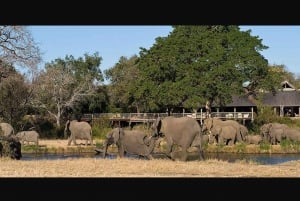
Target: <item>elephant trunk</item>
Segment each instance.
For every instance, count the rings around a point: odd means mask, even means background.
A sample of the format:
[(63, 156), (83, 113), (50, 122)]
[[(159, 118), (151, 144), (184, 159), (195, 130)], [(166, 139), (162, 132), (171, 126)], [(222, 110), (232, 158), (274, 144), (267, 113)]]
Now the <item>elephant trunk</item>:
[(106, 158), (106, 157), (108, 146), (107, 140), (105, 140), (104, 144), (104, 148), (102, 156), (104, 157), (102, 158)]
[(158, 138), (158, 136), (150, 136), (148, 140), (150, 141), (148, 147), (148, 152), (150, 155), (153, 151), (155, 146), (155, 143)]

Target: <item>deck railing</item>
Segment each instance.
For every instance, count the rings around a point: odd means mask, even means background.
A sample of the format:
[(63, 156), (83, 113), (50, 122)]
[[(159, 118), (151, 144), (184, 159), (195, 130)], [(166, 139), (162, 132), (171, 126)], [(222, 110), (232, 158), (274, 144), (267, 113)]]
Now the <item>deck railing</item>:
[[(119, 121), (126, 121), (137, 122), (154, 121), (157, 117), (161, 117), (163, 118), (168, 116), (168, 114), (166, 113), (97, 113), (95, 114), (84, 114), (82, 118), (83, 119), (89, 119), (91, 120), (103, 117), (110, 118), (108, 119)], [(223, 119), (233, 119), (248, 120), (252, 120), (253, 122), (253, 113), (251, 112), (213, 112), (209, 115), (206, 113), (172, 113), (169, 115), (176, 117), (181, 117), (186, 116), (197, 119), (198, 120), (203, 120), (209, 117), (217, 117)]]

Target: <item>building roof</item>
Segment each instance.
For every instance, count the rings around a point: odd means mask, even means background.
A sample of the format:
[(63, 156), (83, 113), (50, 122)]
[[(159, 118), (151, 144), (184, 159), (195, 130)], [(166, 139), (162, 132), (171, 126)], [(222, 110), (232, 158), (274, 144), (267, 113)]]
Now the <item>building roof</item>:
[(283, 81), (282, 83), (281, 81), (282, 90), (285, 91), (291, 91), (296, 90), (295, 86), (290, 83), (287, 81)]
[(255, 104), (248, 99), (248, 97), (244, 96), (233, 96), (232, 98), (232, 102), (226, 105), (226, 107), (243, 107), (252, 106), (256, 106)]
[(300, 91), (296, 91), (277, 91), (274, 95), (271, 93), (266, 93), (264, 96), (263, 100), (263, 104), (271, 106), (300, 106)]

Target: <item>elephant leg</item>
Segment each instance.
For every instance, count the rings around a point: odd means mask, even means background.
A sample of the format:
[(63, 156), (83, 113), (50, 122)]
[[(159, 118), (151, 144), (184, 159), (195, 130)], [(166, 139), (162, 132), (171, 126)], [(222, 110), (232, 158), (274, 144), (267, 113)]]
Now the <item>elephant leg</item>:
[(224, 138), (220, 136), (218, 138), (218, 145), (222, 145), (224, 142)]
[(121, 158), (125, 157), (124, 156), (125, 151), (123, 146), (121, 145), (122, 146), (118, 146), (118, 151), (120, 159)]
[(68, 147), (71, 143), (72, 139), (73, 138), (69, 137), (68, 142)]
[(75, 137), (74, 136), (74, 140), (73, 138), (74, 145), (77, 145)]
[(172, 158), (173, 148), (173, 144), (171, 144), (167, 143), (166, 154), (168, 158), (172, 159), (173, 157)]
[(182, 148), (181, 160), (184, 161), (186, 161), (188, 156), (187, 148)]
[(171, 154), (173, 151), (173, 146), (174, 144), (172, 139), (170, 139), (166, 138), (167, 144), (166, 153), (167, 157), (172, 159), (173, 157), (172, 158)]
[(146, 156), (149, 160), (150, 160), (154, 159), (152, 155), (150, 154)]

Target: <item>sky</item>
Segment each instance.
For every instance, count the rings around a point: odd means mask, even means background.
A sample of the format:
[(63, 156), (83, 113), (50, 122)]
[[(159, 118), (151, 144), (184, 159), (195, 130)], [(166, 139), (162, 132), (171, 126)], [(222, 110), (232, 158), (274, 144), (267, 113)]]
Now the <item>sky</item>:
[[(155, 43), (155, 38), (167, 36), (172, 30), (171, 26), (119, 26), (104, 26), (29, 26), (28, 28), (32, 35), (35, 41), (41, 49), (43, 61), (39, 66), (43, 67), (45, 63), (53, 61), (58, 58), (64, 59), (66, 55), (73, 55), (75, 58), (84, 57), (85, 52), (91, 55), (97, 51), (102, 58), (100, 68), (102, 72), (106, 69), (113, 67), (119, 60), (122, 55), (128, 58), (134, 55), (138, 55), (141, 47), (148, 49)], [(260, 53), (268, 60), (269, 64), (285, 65), (288, 71), (300, 77), (300, 26), (261, 26), (240, 26), (241, 31), (252, 29), (251, 35), (259, 37), (264, 45), (270, 47)]]

